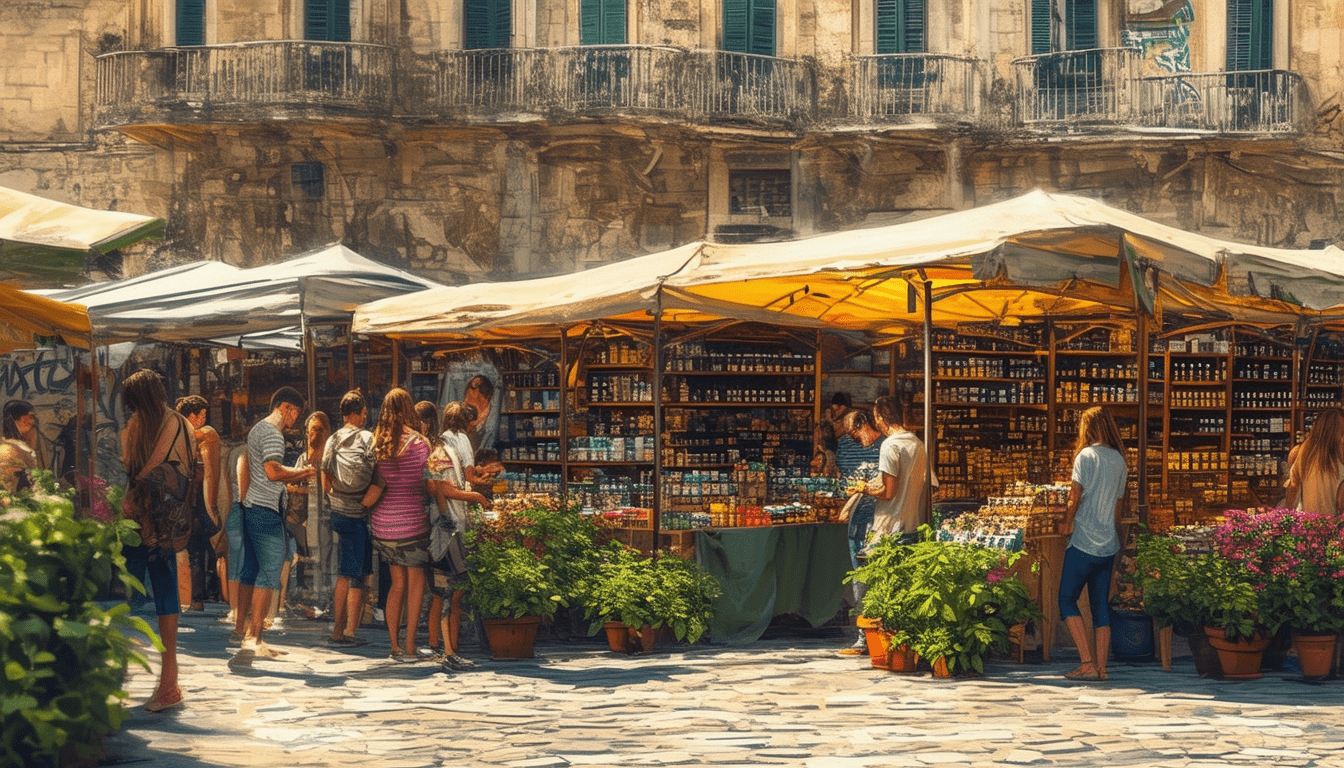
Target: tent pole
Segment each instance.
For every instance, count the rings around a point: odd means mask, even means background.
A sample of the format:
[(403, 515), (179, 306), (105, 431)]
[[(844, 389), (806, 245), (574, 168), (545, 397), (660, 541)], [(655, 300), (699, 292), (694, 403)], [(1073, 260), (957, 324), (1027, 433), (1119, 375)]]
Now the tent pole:
[(347, 391), (353, 391), (356, 387), (356, 377), (355, 373), (356, 369), (354, 357), (353, 323), (346, 326), (346, 341), (347, 363)]
[(656, 292), (653, 322), (653, 348), (651, 393), (653, 401), (654, 430), (653, 428), (653, 470), (652, 487), (653, 493), (651, 517), (652, 536), (651, 553), (656, 556), (659, 546), (661, 527), (663, 463), (661, 445), (662, 441), (664, 412), (662, 402), (662, 388), (665, 363), (662, 336), (662, 287), (661, 282)]
[(401, 348), (400, 340), (396, 337), (390, 338), (391, 344), (391, 386), (395, 388), (400, 386)]
[[(77, 347), (69, 346), (75, 361), (76, 403), (75, 430), (73, 430), (74, 456), (74, 485), (78, 492), (77, 512), (89, 512), (92, 508), (92, 474), (82, 488), (79, 482), (79, 475), (84, 465), (82, 445), (83, 441), (79, 434), (85, 422), (86, 411), (85, 400), (85, 388), (80, 380), (79, 371), (82, 364), (82, 360)], [(57, 477), (58, 482), (64, 479)]]
[(932, 281), (924, 280), (924, 398), (925, 404), (923, 418), (924, 439), (926, 454), (926, 507), (923, 511), (926, 523), (933, 524), (932, 511), (934, 488), (934, 472), (933, 468), (936, 449), (934, 437), (933, 416), (934, 405), (932, 371), (932, 330), (933, 324), (932, 301)]
[(558, 384), (559, 409), (558, 422), (559, 428), (560, 468), (559, 489), (561, 498), (566, 507), (568, 506), (568, 460), (569, 456), (568, 441), (568, 381), (567, 336), (566, 329), (562, 327), (560, 333)]
[(1147, 315), (1141, 307), (1136, 307), (1136, 341), (1140, 346), (1138, 353), (1138, 378), (1140, 385), (1138, 396), (1138, 467), (1137, 512), (1140, 523), (1144, 525), (1148, 524), (1148, 433), (1149, 404), (1148, 389), (1148, 371), (1151, 343), (1149, 338), (1150, 328)]
[[(97, 470), (97, 429), (100, 394), (99, 389), (99, 383), (98, 346), (91, 333), (89, 339), (91, 372), (91, 393), (92, 401), (90, 420), (91, 431), (90, 435), (89, 480), (91, 489)], [(90, 506), (93, 501), (90, 497)]]
[(307, 396), (310, 413), (314, 413), (318, 410), (316, 402), (316, 358), (311, 327), (305, 324), (302, 337), (305, 359), (305, 368), (307, 380)]

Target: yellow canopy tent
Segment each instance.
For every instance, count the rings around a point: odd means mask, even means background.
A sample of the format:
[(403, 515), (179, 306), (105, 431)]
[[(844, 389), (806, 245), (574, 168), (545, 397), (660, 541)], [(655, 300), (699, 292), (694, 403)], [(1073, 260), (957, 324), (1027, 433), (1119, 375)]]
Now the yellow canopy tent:
[(90, 345), (91, 326), (86, 309), (81, 305), (64, 303), (26, 292), (8, 284), (0, 283), (0, 352), (35, 347), (35, 336), (59, 336), (67, 344), (87, 349)]

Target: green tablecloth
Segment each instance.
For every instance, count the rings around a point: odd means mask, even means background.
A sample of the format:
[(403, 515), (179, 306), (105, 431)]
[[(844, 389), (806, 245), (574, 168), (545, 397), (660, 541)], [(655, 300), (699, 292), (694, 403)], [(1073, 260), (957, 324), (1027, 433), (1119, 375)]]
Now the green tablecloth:
[(758, 640), (774, 616), (789, 613), (797, 614), (816, 627), (832, 619), (841, 608), (843, 580), (850, 567), (846, 528), (844, 524), (813, 524), (706, 531), (697, 531), (695, 549), (697, 561), (720, 580), (724, 593), (715, 606), (715, 614), (710, 630), (711, 642), (746, 644)]

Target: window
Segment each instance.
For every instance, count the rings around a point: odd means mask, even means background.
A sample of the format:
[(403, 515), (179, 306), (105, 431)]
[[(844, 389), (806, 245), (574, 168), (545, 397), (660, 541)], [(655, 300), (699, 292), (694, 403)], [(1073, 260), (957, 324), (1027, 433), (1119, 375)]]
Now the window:
[(752, 170), (748, 171), (729, 171), (730, 213), (774, 217), (791, 217), (791, 172), (787, 170)]
[(626, 0), (581, 0), (581, 45), (626, 44)]
[(876, 42), (875, 49), (877, 54), (902, 53), (920, 53), (926, 50), (926, 27), (925, 0), (876, 0)]
[(775, 37), (776, 15), (774, 0), (724, 0), (723, 41), (723, 50), (768, 56), (775, 55)]
[(309, 199), (319, 199), (325, 197), (324, 168), (321, 162), (306, 162), (291, 165), (291, 187), (294, 197)]
[(204, 0), (176, 0), (176, 27), (175, 44), (179, 46), (199, 46), (205, 44), (204, 14)]
[(1087, 50), (1099, 47), (1097, 0), (1031, 0), (1031, 53), (1038, 54), (1066, 50)]
[(511, 41), (511, 0), (464, 0), (464, 48), (471, 49), (509, 48)]
[(346, 42), (350, 41), (350, 0), (305, 0), (304, 25), (304, 35), (306, 40), (325, 41), (337, 41)]
[(1272, 34), (1273, 26), (1273, 0), (1228, 0), (1227, 28), (1228, 32), (1226, 69), (1230, 71), (1263, 70), (1273, 68)]

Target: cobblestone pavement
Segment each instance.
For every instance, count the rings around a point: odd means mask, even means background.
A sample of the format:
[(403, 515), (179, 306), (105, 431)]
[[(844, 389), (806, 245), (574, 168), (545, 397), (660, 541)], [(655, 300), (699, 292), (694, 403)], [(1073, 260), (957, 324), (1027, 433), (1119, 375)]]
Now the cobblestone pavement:
[(226, 628), (215, 613), (183, 615), (180, 642), (181, 679), (187, 704), (163, 714), (146, 713), (141, 706), (153, 690), (155, 676), (135, 666), (127, 681), (132, 715), (108, 745), (105, 765), (210, 766), (505, 766), (509, 767), (697, 765), (861, 768), (868, 766), (1160, 766), (1206, 768), (1217, 766), (1344, 766), (1344, 682), (1305, 682), (1290, 656), (1283, 671), (1250, 682), (1200, 680), (1189, 657), (1178, 658), (1171, 673), (1154, 664), (1112, 664), (1108, 682), (1074, 683), (1062, 678), (1077, 660), (1021, 664), (993, 661), (983, 677), (943, 680), (872, 670), (865, 657), (837, 657), (842, 637), (772, 639), (744, 647), (678, 645), (645, 656), (617, 656), (596, 642), (541, 641), (534, 661), (491, 661), (472, 647), (465, 650), (481, 664), (479, 670), (445, 674), (433, 663), (399, 664), (388, 660), (386, 632), (365, 627), (370, 644), (354, 650), (325, 648), (326, 622), (292, 620), (286, 634), (267, 640), (288, 653), (280, 660), (256, 660), (250, 668), (230, 668)]

